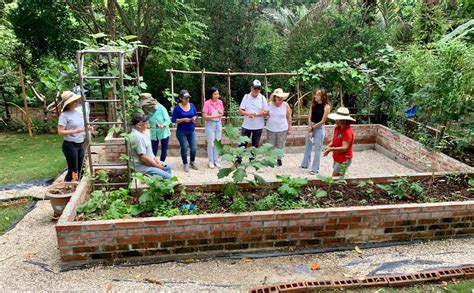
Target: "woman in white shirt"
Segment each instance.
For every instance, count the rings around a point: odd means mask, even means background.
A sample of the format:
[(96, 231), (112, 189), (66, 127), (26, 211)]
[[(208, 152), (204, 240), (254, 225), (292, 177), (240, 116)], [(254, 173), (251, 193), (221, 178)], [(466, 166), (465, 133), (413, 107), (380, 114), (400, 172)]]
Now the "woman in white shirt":
[[(283, 149), (286, 143), (287, 135), (291, 133), (292, 112), (290, 106), (284, 100), (288, 98), (289, 94), (284, 92), (281, 88), (276, 88), (270, 97), (271, 103), (268, 108), (268, 119), (266, 124), (267, 134), (267, 142), (271, 144), (275, 147), (279, 149)], [(280, 156), (277, 160), (277, 165), (282, 167), (282, 161)]]

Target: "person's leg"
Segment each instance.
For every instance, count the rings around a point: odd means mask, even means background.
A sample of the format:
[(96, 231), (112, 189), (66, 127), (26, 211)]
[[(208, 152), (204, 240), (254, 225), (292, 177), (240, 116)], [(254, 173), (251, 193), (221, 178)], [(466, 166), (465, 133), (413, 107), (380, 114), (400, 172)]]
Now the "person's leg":
[(78, 180), (82, 177), (83, 173), (83, 165), (85, 153), (84, 152), (84, 148), (83, 144), (80, 144), (77, 151), (78, 155)]
[(352, 161), (350, 160), (348, 160), (342, 163), (334, 162), (333, 169), (333, 175), (331, 176), (344, 176), (347, 171), (348, 167), (350, 166)]
[(165, 162), (167, 155), (168, 146), (169, 142), (169, 137), (165, 138), (160, 140), (161, 144), (161, 149), (160, 160), (163, 162)]
[[(252, 131), (243, 127), (242, 127), (241, 131), (241, 135), (244, 136), (246, 136), (250, 138), (252, 133)], [(239, 145), (239, 147), (243, 147), (241, 146), (247, 147), (248, 143), (243, 143)]]
[(266, 130), (267, 134), (267, 143), (272, 144), (275, 148), (276, 144), (276, 139), (277, 133), (269, 130), (268, 129)]
[(252, 139), (251, 137), (252, 142), (252, 146), (253, 146), (257, 148), (259, 145), (262, 133), (262, 129), (258, 129), (256, 130), (252, 130)]
[(159, 140), (151, 140), (152, 149), (154, 156), (156, 156), (158, 151), (159, 144)]
[(319, 128), (314, 128), (313, 132), (313, 136), (315, 148), (314, 158), (313, 163), (311, 169), (314, 172), (319, 173), (321, 157), (321, 153), (323, 146), (325, 132), (324, 130), (324, 126), (323, 126)]
[(65, 182), (70, 182), (72, 179), (72, 173), (75, 171), (74, 166), (75, 158), (75, 154), (72, 147), (72, 143), (65, 141), (63, 141), (63, 143), (62, 147), (63, 153), (66, 159), (67, 165), (67, 173), (65, 177)]
[(313, 142), (311, 140), (309, 133), (306, 135), (305, 148), (303, 160), (301, 164), (301, 167), (306, 169), (307, 168), (308, 168), (311, 162), (311, 154), (313, 146)]
[[(284, 150), (286, 144), (287, 136), (288, 131), (279, 131), (281, 132), (277, 132), (275, 136), (275, 146), (276, 148)], [(282, 157), (277, 158), (280, 160), (281, 160)]]
[(145, 173), (146, 174), (153, 177), (156, 176), (160, 176), (164, 178), (165, 179), (171, 179), (172, 177), (171, 173), (168, 172), (162, 169), (153, 167), (151, 167), (147, 169)]
[(180, 145), (181, 155), (182, 161), (184, 165), (188, 164), (187, 157), (187, 147), (186, 136), (185, 132), (178, 130), (176, 132), (176, 136), (178, 140)]
[(208, 121), (207, 123), (206, 121), (206, 126), (205, 130), (207, 141), (207, 150), (209, 164), (214, 162), (214, 148), (215, 132), (214, 127), (215, 129), (215, 125), (214, 121)]
[[(222, 124), (219, 120), (219, 122), (216, 122), (216, 126), (214, 130), (214, 134), (215, 140), (221, 141), (222, 131)], [(215, 163), (219, 162), (219, 158), (218, 151), (215, 145), (214, 144), (213, 151), (213, 157), (214, 163)]]
[(187, 138), (190, 148), (190, 160), (192, 164), (193, 162), (194, 164), (196, 155), (197, 149), (197, 142), (195, 130), (187, 134)]
[(163, 170), (170, 174), (172, 174), (172, 165), (170, 163), (166, 163), (164, 164), (164, 168)]

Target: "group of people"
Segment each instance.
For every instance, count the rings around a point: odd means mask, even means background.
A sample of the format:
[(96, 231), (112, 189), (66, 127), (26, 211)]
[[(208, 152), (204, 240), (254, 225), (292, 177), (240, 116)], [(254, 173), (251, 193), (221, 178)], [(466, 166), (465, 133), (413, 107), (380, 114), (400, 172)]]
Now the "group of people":
[[(198, 115), (196, 107), (190, 101), (191, 96), (187, 90), (181, 90), (178, 95), (179, 103), (173, 108), (171, 119), (165, 107), (147, 93), (141, 95), (140, 105), (146, 114), (137, 113), (133, 115), (131, 137), (135, 171), (150, 175), (171, 178), (172, 166), (166, 162), (170, 133), (170, 123), (177, 123), (176, 136), (180, 145), (181, 157), (184, 171), (199, 170), (196, 162), (197, 144), (195, 125)], [(336, 113), (331, 113), (331, 108), (325, 89), (318, 89), (312, 97), (308, 118), (308, 129), (304, 157), (300, 167), (306, 169), (311, 166), (311, 174), (319, 173), (321, 154), (325, 156), (333, 151), (333, 176), (341, 176), (352, 162), (352, 146), (354, 142), (354, 132), (349, 123), (355, 121), (349, 114), (348, 108), (340, 107)], [(263, 129), (267, 131), (267, 142), (280, 149), (285, 147), (287, 136), (292, 132), (292, 110), (285, 100), (290, 96), (280, 88), (275, 89), (270, 97), (270, 104), (261, 92), (261, 82), (255, 79), (251, 85), (249, 94), (244, 95), (238, 111), (243, 117), (241, 134), (250, 138), (252, 147), (259, 147)], [(82, 145), (84, 141), (84, 119), (81, 111), (76, 110), (78, 100), (80, 96), (70, 92), (63, 92), (62, 97), (64, 102), (63, 110), (58, 123), (58, 133), (64, 136), (63, 151), (68, 163), (67, 181), (75, 180), (81, 169), (84, 153)], [(222, 120), (224, 116), (224, 106), (218, 89), (213, 87), (208, 90), (207, 97), (202, 109), (202, 116), (205, 121), (205, 132), (207, 139), (208, 168), (221, 168), (218, 152), (214, 144), (214, 140), (220, 140), (222, 133)], [(333, 139), (324, 149), (325, 125), (328, 118), (336, 121)], [(283, 165), (281, 156), (276, 162), (279, 167)], [(150, 136), (144, 133), (150, 128)], [(161, 144), (159, 160), (157, 154)], [(311, 164), (313, 148), (315, 153)], [(248, 147), (245, 142), (241, 147)], [(190, 155), (188, 161), (188, 146)]]

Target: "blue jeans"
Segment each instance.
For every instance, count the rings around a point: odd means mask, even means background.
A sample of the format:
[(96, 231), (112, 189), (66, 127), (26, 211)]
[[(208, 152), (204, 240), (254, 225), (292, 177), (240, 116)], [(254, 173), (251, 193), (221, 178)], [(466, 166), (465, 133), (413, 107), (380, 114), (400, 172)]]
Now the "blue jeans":
[(160, 176), (164, 178), (165, 179), (171, 179), (172, 177), (171, 172), (172, 174), (172, 168), (171, 164), (167, 163), (168, 164), (164, 164), (164, 169), (162, 169), (154, 167), (148, 167), (143, 173), (150, 176), (154, 177), (155, 176)]
[[(323, 143), (325, 135), (324, 125), (319, 128), (313, 128), (313, 132), (314, 144), (315, 151), (311, 169), (314, 172), (319, 172), (321, 156), (321, 152), (323, 147)], [(302, 168), (308, 168), (310, 164), (311, 160), (311, 154), (313, 146), (311, 142), (309, 134), (306, 137), (305, 151), (303, 160), (301, 164)]]
[(156, 157), (158, 150), (159, 145), (161, 142), (161, 148), (160, 161), (164, 162), (166, 160), (168, 147), (169, 137), (166, 138), (158, 140), (151, 140), (152, 147), (153, 153)]
[(188, 164), (187, 155), (187, 143), (189, 144), (190, 148), (190, 161), (193, 162), (195, 161), (197, 146), (196, 136), (195, 131), (185, 131), (177, 130), (176, 132), (176, 136), (180, 144), (181, 152), (181, 156), (183, 164)]
[(222, 125), (221, 121), (216, 121), (208, 120), (210, 121), (206, 121), (206, 126), (205, 131), (207, 139), (207, 147), (208, 159), (210, 163), (218, 162), (219, 158), (217, 149), (214, 145), (214, 141), (217, 140), (221, 140), (222, 129)]

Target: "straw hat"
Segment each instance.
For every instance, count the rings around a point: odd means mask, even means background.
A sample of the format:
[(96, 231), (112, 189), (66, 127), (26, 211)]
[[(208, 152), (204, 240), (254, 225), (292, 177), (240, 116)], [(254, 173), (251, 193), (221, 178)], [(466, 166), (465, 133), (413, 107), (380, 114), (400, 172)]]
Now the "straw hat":
[(68, 91), (66, 91), (62, 93), (61, 97), (63, 104), (62, 111), (64, 111), (65, 107), (72, 102), (73, 102), (81, 98), (81, 96), (73, 93), (74, 92)]
[(337, 113), (332, 113), (328, 115), (328, 118), (334, 120), (346, 120), (353, 121), (355, 122), (356, 120), (349, 115), (349, 111), (348, 108), (344, 107), (339, 107), (336, 112)]
[(155, 107), (158, 103), (152, 96), (150, 93), (143, 93), (141, 94), (140, 95), (140, 100), (139, 102), (140, 106), (144, 111), (148, 113), (152, 113), (155, 111)]
[(276, 96), (281, 97), (283, 101), (284, 100), (287, 99), (289, 95), (289, 93), (285, 93), (281, 88), (278, 88), (274, 90), (270, 97), (271, 100), (273, 100), (273, 97)]

